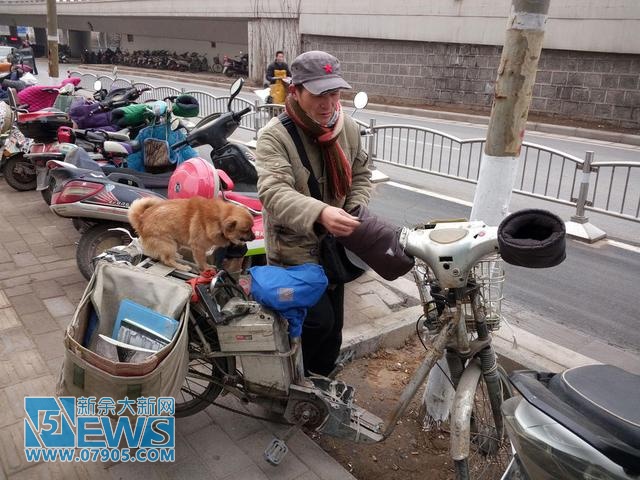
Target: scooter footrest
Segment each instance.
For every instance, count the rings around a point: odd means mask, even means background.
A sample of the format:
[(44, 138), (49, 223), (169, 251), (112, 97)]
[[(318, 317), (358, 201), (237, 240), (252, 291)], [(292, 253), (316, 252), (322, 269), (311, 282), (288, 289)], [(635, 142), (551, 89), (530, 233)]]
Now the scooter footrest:
[(288, 452), (288, 448), (286, 444), (283, 440), (277, 438), (273, 438), (271, 442), (264, 452), (264, 456), (267, 462), (275, 466), (279, 465), (284, 458)]

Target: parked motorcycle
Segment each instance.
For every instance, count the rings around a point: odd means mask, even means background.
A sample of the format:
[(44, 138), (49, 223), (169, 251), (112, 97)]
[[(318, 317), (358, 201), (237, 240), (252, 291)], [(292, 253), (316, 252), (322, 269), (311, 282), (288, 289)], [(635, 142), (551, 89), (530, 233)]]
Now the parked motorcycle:
[(236, 57), (229, 57), (225, 55), (223, 58), (223, 72), (226, 76), (231, 77), (235, 76), (235, 75), (248, 77), (249, 71), (249, 58), (248, 53), (242, 54), (241, 51), (241, 55)]
[[(128, 228), (127, 210), (135, 199), (150, 196), (166, 197), (172, 173), (152, 174), (131, 169), (101, 167), (85, 162), (76, 166), (52, 161), (50, 173), (56, 180), (50, 209), (60, 216), (75, 219), (74, 225), (82, 232), (77, 251), (78, 266), (88, 280), (93, 272), (92, 259), (109, 247), (128, 243), (128, 236), (122, 232), (110, 230), (119, 226)], [(187, 135), (184, 141), (174, 144), (171, 148), (176, 150), (186, 145), (193, 146), (208, 145), (212, 147), (211, 158), (218, 176), (223, 176), (220, 188), (215, 179), (209, 187), (210, 192), (221, 191), (227, 200), (239, 202), (252, 209), (257, 216), (262, 211), (258, 199), (225, 193), (233, 189), (244, 192), (255, 192), (257, 180), (253, 154), (246, 147), (230, 143), (227, 139), (237, 128), (243, 115), (250, 113), (250, 107), (238, 112), (231, 111), (231, 104), (242, 88), (243, 80), (239, 78), (232, 87), (227, 112), (206, 117)], [(251, 246), (249, 254), (264, 256), (264, 246), (259, 243)], [(261, 227), (256, 223), (256, 237), (263, 239)], [(198, 176), (195, 172), (191, 177), (197, 182)], [(180, 124), (174, 120), (174, 127), (178, 128)]]
[(127, 130), (113, 132), (97, 129), (74, 129), (67, 127), (59, 127), (58, 132), (58, 144), (55, 149), (42, 153), (29, 153), (24, 155), (25, 159), (33, 164), (35, 168), (37, 180), (36, 190), (40, 192), (46, 204), (50, 205), (53, 192), (55, 188), (55, 180), (50, 174), (48, 164), (49, 160), (65, 161), (69, 153), (75, 148), (79, 148), (87, 152), (92, 160), (96, 162), (101, 168), (104, 166), (121, 167), (125, 165), (127, 158), (134, 150)]
[(71, 120), (68, 115), (59, 111), (47, 109), (31, 112), (19, 105), (16, 93), (13, 89), (9, 89), (9, 104), (14, 113), (15, 123), (9, 136), (5, 142), (0, 166), (7, 184), (18, 191), (33, 190), (36, 186), (36, 173), (32, 164), (23, 156), (27, 153), (42, 153), (55, 150), (57, 143), (57, 129), (62, 126), (72, 126)]
[(81, 79), (76, 77), (63, 79), (59, 85), (49, 86), (34, 85), (26, 88), (17, 93), (17, 97), (18, 105), (30, 112), (34, 112), (52, 107), (61, 89), (67, 84), (71, 84), (75, 87), (80, 83)]
[(10, 70), (4, 73), (0, 74), (0, 100), (7, 102), (8, 100), (8, 88), (12, 88), (18, 92), (19, 92), (30, 86), (37, 84), (37, 78), (30, 73), (26, 72), (18, 65), (11, 65)]
[(510, 381), (521, 395), (505, 401), (502, 406), (506, 429), (514, 451), (514, 456), (502, 480), (580, 480), (588, 478), (628, 480), (640, 478), (640, 417), (638, 413), (637, 401), (640, 390), (640, 377), (613, 366), (597, 364), (578, 367), (556, 374), (531, 371), (516, 371), (510, 377)]
[[(16, 128), (5, 143), (1, 167), (6, 181), (13, 188), (20, 191), (39, 189), (44, 192), (43, 196), (46, 202), (50, 197), (49, 180), (46, 175), (46, 160), (64, 155), (67, 151), (59, 146), (58, 129), (62, 127), (70, 128), (73, 124), (72, 120), (82, 128), (99, 126), (116, 130), (110, 124), (102, 125), (108, 121), (108, 117), (100, 118), (96, 113), (109, 111), (119, 106), (127, 105), (137, 99), (144, 90), (131, 87), (107, 92), (103, 96), (99, 90), (97, 94), (101, 101), (89, 106), (89, 110), (85, 112), (82, 105), (71, 108), (69, 115), (63, 112), (49, 109), (40, 110), (30, 113), (18, 105), (20, 94), (10, 102), (17, 113)], [(93, 152), (97, 152), (100, 144), (93, 141), (82, 145)], [(56, 97), (60, 91), (50, 87), (40, 90), (48, 94), (54, 89)], [(71, 77), (67, 85), (77, 85), (80, 79)], [(122, 134), (109, 140), (122, 141)], [(28, 98), (35, 98), (36, 90)], [(44, 100), (40, 100), (39, 105), (43, 104)]]

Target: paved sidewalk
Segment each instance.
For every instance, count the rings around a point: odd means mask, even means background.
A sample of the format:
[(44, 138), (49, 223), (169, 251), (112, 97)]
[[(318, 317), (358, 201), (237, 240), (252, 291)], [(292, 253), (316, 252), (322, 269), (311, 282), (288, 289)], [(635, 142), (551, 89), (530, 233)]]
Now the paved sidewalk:
[[(274, 432), (282, 432), (282, 427), (235, 414), (213, 406), (192, 417), (176, 420), (176, 462), (172, 464), (31, 464), (26, 461), (23, 448), (24, 396), (52, 395), (63, 358), (63, 333), (85, 288), (86, 282), (76, 267), (75, 244), (79, 237), (70, 220), (57, 217), (51, 213), (38, 192), (15, 192), (0, 178), (0, 465), (0, 479), (121, 479), (134, 480), (163, 479), (254, 480), (338, 480), (354, 478), (309, 438), (299, 432), (288, 442), (290, 453), (279, 467), (271, 467), (261, 457)], [(415, 324), (422, 312), (415, 283), (406, 277), (388, 283), (373, 273), (368, 272), (347, 287), (343, 350), (348, 355), (360, 356), (382, 347), (401, 346), (415, 330)], [(564, 368), (595, 361), (515, 327), (501, 329), (494, 343), (499, 353), (528, 367), (558, 371)], [(601, 356), (635, 373), (640, 373), (638, 358), (600, 344)], [(503, 306), (509, 319), (525, 323), (529, 315), (508, 302)], [(221, 399), (235, 408), (243, 408), (232, 398)], [(518, 346), (513, 345), (512, 334), (515, 330)]]
[[(38, 192), (15, 192), (0, 178), (0, 465), (0, 480), (37, 479), (110, 479), (145, 480), (149, 479), (266, 480), (346, 480), (354, 478), (309, 438), (299, 432), (288, 443), (290, 452), (280, 466), (274, 467), (265, 462), (261, 455), (275, 433), (282, 430), (280, 426), (241, 416), (213, 406), (195, 416), (176, 420), (176, 462), (172, 464), (127, 464), (27, 463), (24, 453), (23, 422), (24, 417), (23, 402), (25, 396), (53, 395), (63, 356), (63, 333), (87, 283), (76, 268), (75, 243), (79, 237), (70, 220), (57, 217), (51, 213)], [(362, 307), (363, 321), (375, 312), (385, 312), (381, 305), (368, 297)], [(223, 401), (235, 408), (244, 408), (234, 399), (225, 396)]]

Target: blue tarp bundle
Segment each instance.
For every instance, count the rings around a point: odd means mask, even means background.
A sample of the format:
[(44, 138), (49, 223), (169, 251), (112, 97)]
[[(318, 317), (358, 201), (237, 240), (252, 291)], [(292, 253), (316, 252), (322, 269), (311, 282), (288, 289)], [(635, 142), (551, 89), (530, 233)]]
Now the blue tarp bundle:
[(316, 264), (308, 264), (291, 267), (261, 266), (249, 268), (252, 279), (251, 286), (251, 294), (256, 301), (276, 311), (288, 320), (290, 337), (300, 337), (302, 332), (302, 325), (309, 307), (313, 306), (318, 302), (325, 291), (328, 284), (327, 278), (322, 267)]

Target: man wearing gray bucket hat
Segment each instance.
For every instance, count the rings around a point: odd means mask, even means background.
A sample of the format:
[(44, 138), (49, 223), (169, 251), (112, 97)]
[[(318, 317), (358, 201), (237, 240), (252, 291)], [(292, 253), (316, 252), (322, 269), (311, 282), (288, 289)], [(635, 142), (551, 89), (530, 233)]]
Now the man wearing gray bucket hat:
[[(344, 115), (340, 103), (340, 91), (352, 88), (342, 77), (340, 63), (337, 58), (324, 51), (310, 51), (299, 55), (291, 65), (291, 82), (285, 105), (285, 113), (271, 120), (260, 134), (257, 145), (258, 193), (263, 206), (266, 249), (269, 264), (287, 266), (322, 262), (319, 255), (321, 242), (328, 233), (337, 237), (351, 234), (359, 224), (358, 219), (347, 213), (359, 206), (368, 204), (371, 192), (370, 172), (366, 153), (362, 148), (359, 127), (351, 117)], [(302, 346), (305, 371), (328, 376), (334, 369), (342, 341), (344, 283), (332, 283), (316, 306), (310, 308), (303, 324)]]

